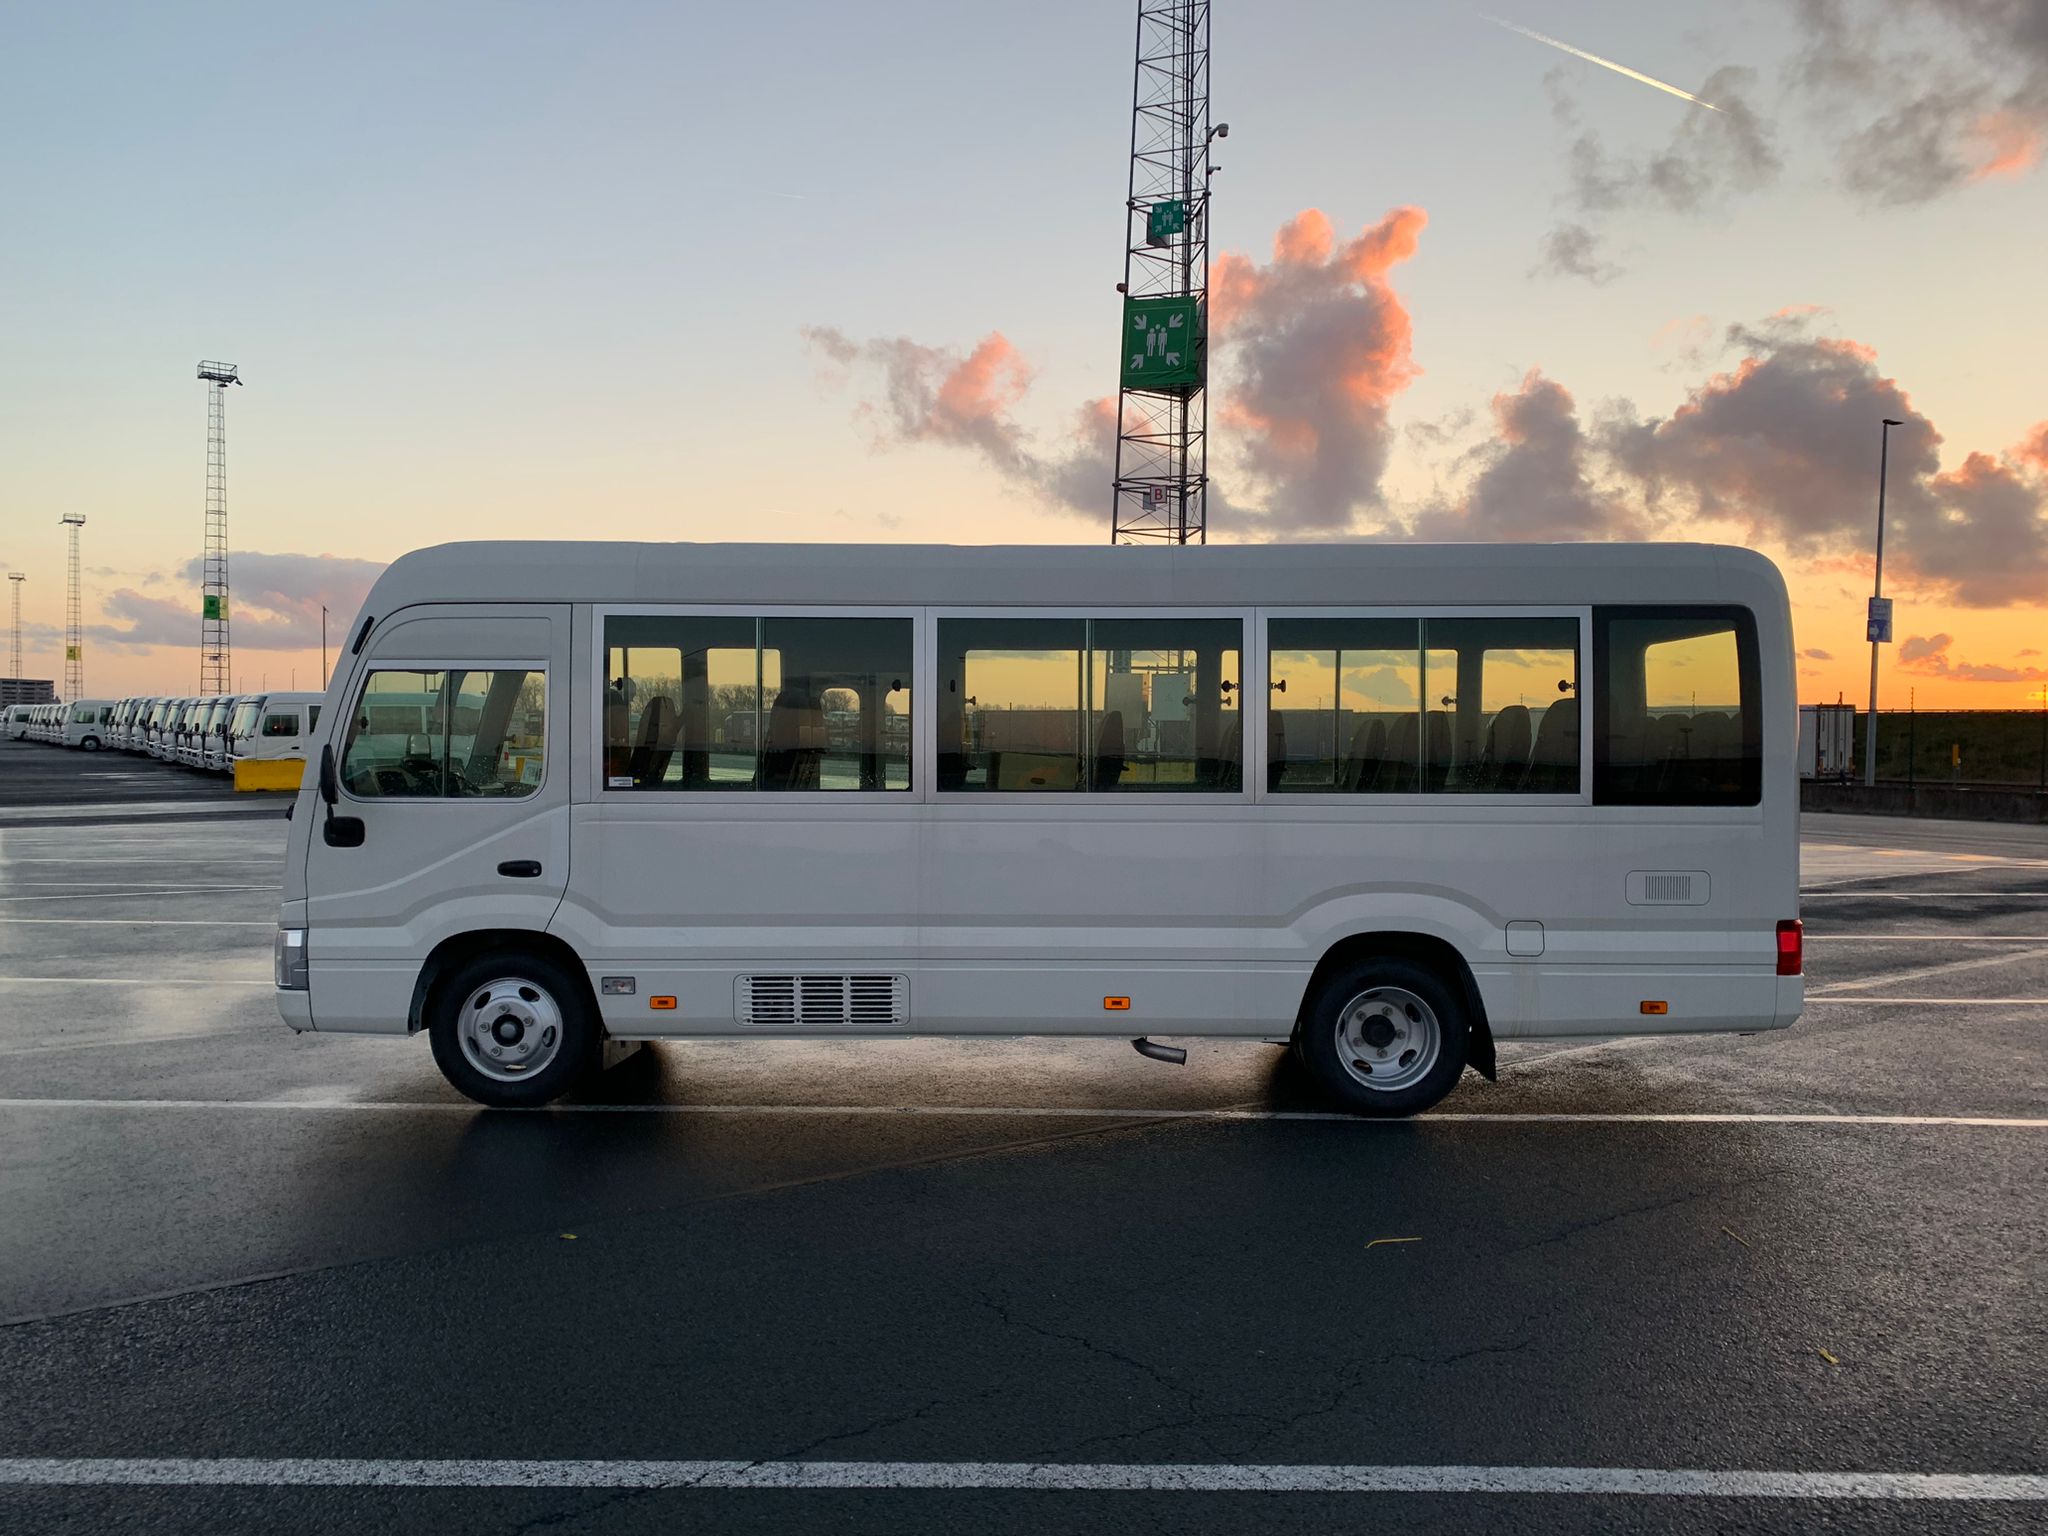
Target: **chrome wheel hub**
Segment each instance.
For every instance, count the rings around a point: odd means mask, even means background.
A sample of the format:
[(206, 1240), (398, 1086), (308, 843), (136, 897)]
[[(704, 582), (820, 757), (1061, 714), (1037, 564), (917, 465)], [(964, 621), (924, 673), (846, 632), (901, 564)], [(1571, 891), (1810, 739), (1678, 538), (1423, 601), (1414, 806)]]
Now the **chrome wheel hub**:
[(465, 1002), (458, 1019), (458, 1035), (464, 1056), (478, 1071), (497, 1081), (509, 1082), (534, 1077), (559, 1055), (564, 1030), (561, 1010), (549, 993), (534, 982), (518, 978), (498, 978), (474, 990)]
[(1373, 988), (1354, 997), (1341, 1012), (1336, 1032), (1336, 1048), (1346, 1071), (1357, 1083), (1376, 1092), (1392, 1092), (1410, 1087), (1431, 1072), (1441, 1054), (1442, 1028), (1432, 1008), (1416, 994), (1399, 987)]

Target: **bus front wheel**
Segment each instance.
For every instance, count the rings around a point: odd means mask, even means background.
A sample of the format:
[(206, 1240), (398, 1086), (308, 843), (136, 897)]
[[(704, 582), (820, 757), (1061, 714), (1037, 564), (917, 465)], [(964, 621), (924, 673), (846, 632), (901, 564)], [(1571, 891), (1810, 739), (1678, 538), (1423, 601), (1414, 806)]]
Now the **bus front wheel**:
[(1328, 1096), (1344, 1109), (1366, 1116), (1393, 1117), (1417, 1114), (1440, 1101), (1455, 1086), (1466, 1065), (1470, 1025), (1459, 993), (1429, 968), (1411, 960), (1391, 957), (1358, 961), (1327, 979), (1304, 1012), (1297, 1041), (1298, 1054)]
[(491, 1107), (537, 1107), (555, 1099), (587, 1075), (600, 1055), (599, 1027), (579, 981), (553, 961), (538, 955), (493, 951), (466, 961), (440, 980), (430, 1010), (429, 1034), (435, 1060), (450, 1083), (469, 1098)]

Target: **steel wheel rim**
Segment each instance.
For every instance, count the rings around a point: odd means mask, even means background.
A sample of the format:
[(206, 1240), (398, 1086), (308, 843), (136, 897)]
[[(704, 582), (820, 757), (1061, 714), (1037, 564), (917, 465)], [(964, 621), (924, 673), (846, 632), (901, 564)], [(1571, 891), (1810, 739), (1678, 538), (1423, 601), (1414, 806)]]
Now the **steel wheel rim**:
[(1342, 1067), (1355, 1083), (1373, 1092), (1390, 1093), (1408, 1089), (1428, 1075), (1441, 1055), (1443, 1030), (1430, 1004), (1409, 990), (1390, 986), (1367, 989), (1350, 1000), (1339, 1015), (1335, 1042)]
[(457, 1033), (465, 1060), (485, 1076), (497, 1082), (516, 1082), (534, 1078), (560, 1055), (564, 1030), (561, 1009), (548, 991), (528, 978), (506, 977), (493, 980), (475, 989), (465, 1001), (457, 1018)]

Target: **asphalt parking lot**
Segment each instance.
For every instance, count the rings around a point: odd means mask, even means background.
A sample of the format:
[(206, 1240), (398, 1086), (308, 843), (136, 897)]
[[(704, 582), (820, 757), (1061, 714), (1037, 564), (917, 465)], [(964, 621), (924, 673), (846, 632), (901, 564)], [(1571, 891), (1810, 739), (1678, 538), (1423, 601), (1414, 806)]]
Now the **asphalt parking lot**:
[(1394, 1126), (1325, 1116), (1272, 1047), (1195, 1043), (1182, 1069), (1095, 1042), (669, 1044), (618, 1067), (575, 1103), (527, 1115), (477, 1110), (441, 1083), (423, 1042), (290, 1035), (276, 1019), (268, 975), (283, 823), (180, 771), (114, 758), (143, 779), (20, 791), (78, 754), (0, 742), (0, 920), (0, 1529), (43, 1530), (676, 1529), (1068, 1530), (2037, 1530), (2048, 1491), (2048, 1048), (2048, 829), (1810, 816), (1804, 862), (1810, 1009), (1784, 1034), (1504, 1049), (1499, 1084), (1472, 1077), (1435, 1114)]

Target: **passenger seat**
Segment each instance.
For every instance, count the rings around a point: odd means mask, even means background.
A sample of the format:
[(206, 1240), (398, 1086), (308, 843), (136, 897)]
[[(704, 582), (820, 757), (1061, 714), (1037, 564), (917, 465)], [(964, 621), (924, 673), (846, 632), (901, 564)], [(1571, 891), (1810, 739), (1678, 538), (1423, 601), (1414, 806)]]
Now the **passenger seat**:
[(1571, 792), (1578, 787), (1576, 771), (1579, 751), (1579, 704), (1576, 698), (1567, 698), (1550, 705), (1545, 711), (1537, 727), (1527, 780), (1522, 786), (1525, 792), (1537, 793)]

